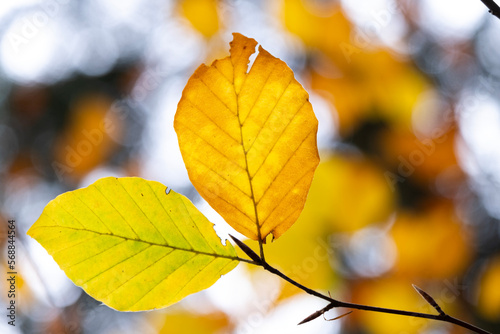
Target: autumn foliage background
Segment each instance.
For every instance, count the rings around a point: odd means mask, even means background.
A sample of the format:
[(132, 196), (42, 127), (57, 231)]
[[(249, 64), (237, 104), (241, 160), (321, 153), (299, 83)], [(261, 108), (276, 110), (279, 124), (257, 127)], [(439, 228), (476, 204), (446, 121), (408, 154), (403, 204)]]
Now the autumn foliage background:
[[(98, 303), (72, 284), (45, 251), (25, 234), (49, 200), (63, 192), (85, 186), (103, 176), (139, 176), (160, 182), (189, 197), (215, 224), (221, 238), (233, 232), (203, 200), (189, 183), (173, 128), (173, 115), (188, 78), (199, 64), (226, 56), (232, 31), (255, 38), (269, 52), (287, 62), (307, 91), (320, 124), (318, 139), (321, 158), (304, 211), (289, 231), (275, 242), (266, 244), (266, 259), (304, 285), (330, 293), (336, 299), (365, 304), (426, 312), (433, 312), (411, 287), (414, 283), (430, 293), (448, 313), (496, 333), (500, 328), (500, 169), (500, 98), (500, 21), (489, 15), (480, 1), (315, 1), (311, 0), (247, 1), (184, 0), (176, 1), (94, 1), (70, 2), (53, 0), (0, 7), (0, 87), (0, 214), (3, 222), (16, 218), (18, 229), (18, 326), (14, 329), (0, 322), (1, 333), (465, 333), (459, 328), (423, 320), (357, 311), (339, 321), (327, 322), (320, 319), (300, 327), (295, 324), (325, 304), (260, 270), (242, 263), (211, 288), (166, 309), (147, 313), (118, 313)], [(2, 224), (1, 253), (6, 254), (5, 237), (6, 224)], [(339, 316), (343, 310), (334, 310), (327, 317)]]

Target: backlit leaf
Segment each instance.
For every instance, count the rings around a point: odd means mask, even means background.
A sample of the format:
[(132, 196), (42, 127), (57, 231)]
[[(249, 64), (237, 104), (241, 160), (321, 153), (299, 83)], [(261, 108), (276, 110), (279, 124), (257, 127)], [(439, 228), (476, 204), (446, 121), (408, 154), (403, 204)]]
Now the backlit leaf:
[(185, 197), (172, 191), (168, 192), (163, 184), (138, 178), (119, 178), (108, 177), (99, 180), (86, 188), (64, 193), (49, 203), (28, 233), (44, 247), (75, 284), (82, 287), (89, 295), (120, 311), (139, 311), (165, 307), (178, 301), (188, 295), (209, 287), (222, 275), (233, 269), (238, 263), (235, 249), (230, 245), (222, 245), (211, 224)]
[(314, 172), (319, 162), (319, 157), (316, 144), (317, 122), (306, 92), (294, 78), (292, 70), (282, 61), (274, 57), (261, 47), (253, 65), (247, 73), (250, 54), (254, 53), (257, 41), (235, 33), (231, 43), (230, 56), (216, 61), (210, 66), (202, 64), (189, 79), (179, 102), (174, 124), (183, 158), (191, 181), (201, 195), (236, 230), (253, 240), (264, 239), (270, 232), (277, 239), (296, 221), (303, 207)]

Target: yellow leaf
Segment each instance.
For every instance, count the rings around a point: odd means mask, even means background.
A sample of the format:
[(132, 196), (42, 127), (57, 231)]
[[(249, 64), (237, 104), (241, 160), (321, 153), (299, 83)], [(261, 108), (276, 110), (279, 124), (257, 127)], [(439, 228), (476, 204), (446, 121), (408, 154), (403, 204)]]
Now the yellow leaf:
[(191, 181), (201, 195), (235, 229), (251, 239), (264, 241), (269, 232), (277, 239), (296, 221), (303, 207), (314, 172), (319, 162), (316, 140), (317, 122), (306, 92), (294, 78), (293, 72), (284, 62), (270, 54), (261, 47), (253, 65), (247, 74), (250, 55), (254, 53), (257, 41), (236, 33), (231, 43), (230, 56), (216, 61), (210, 66), (202, 64), (190, 78), (183, 92), (175, 117), (174, 126), (178, 136), (181, 152)]
[(190, 294), (209, 287), (222, 275), (233, 269), (238, 262), (235, 250), (231, 245), (222, 245), (211, 224), (186, 197), (171, 191), (167, 194), (165, 185), (139, 178), (115, 178), (109, 177), (98, 180), (88, 187), (65, 193), (50, 202), (45, 208), (40, 217), (27, 233), (40, 242), (73, 282), (84, 289), (91, 296), (120, 311), (139, 311), (165, 307), (178, 301)]
[(217, 33), (219, 26), (219, 19), (217, 9), (217, 0), (182, 0), (180, 4), (181, 11), (186, 18), (193, 26), (197, 30), (206, 37), (210, 37)]

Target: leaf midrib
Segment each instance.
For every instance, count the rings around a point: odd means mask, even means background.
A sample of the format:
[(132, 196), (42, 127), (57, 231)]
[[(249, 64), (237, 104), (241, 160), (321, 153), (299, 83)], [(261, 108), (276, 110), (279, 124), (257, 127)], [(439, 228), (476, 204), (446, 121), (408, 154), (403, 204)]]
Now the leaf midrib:
[(48, 228), (52, 228), (65, 229), (77, 231), (83, 231), (93, 233), (98, 235), (105, 236), (120, 238), (127, 241), (131, 241), (143, 243), (153, 246), (156, 246), (170, 248), (175, 250), (179, 250), (183, 251), (190, 252), (197, 254), (210, 256), (229, 259), (239, 261), (239, 257), (235, 256), (224, 255), (215, 253), (211, 253), (200, 251), (194, 249), (190, 249), (164, 244), (137, 239), (127, 237), (114, 234), (100, 232), (86, 229), (82, 229), (64, 226), (38, 226), (33, 229), (34, 232), (37, 229)]
[[(249, 166), (247, 156), (247, 152), (245, 151), (243, 135), (243, 124), (240, 119), (239, 100), (239, 95), (234, 84), (235, 80), (234, 62), (233, 65), (233, 83), (232, 87), (233, 87), (236, 98), (236, 114), (238, 121), (241, 142), (240, 143), (244, 157), (245, 161), (245, 169), (249, 183), (250, 189), (250, 197), (252, 201), (254, 209), (255, 221), (258, 241), (261, 242), (262, 240), (262, 236), (261, 232), (259, 219), (258, 215), (257, 204), (255, 198), (252, 180), (249, 169)], [(240, 87), (243, 88), (251, 68), (245, 73), (245, 77)]]

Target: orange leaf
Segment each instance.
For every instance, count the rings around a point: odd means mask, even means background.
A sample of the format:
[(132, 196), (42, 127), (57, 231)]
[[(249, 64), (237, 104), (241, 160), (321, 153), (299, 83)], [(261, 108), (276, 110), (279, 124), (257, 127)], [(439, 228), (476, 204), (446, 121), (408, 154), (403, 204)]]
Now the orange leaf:
[(178, 136), (181, 152), (191, 181), (201, 195), (236, 230), (254, 240), (264, 240), (270, 232), (277, 239), (296, 221), (303, 207), (314, 172), (319, 162), (316, 140), (317, 122), (306, 92), (295, 79), (292, 70), (282, 61), (259, 47), (259, 53), (252, 67), (248, 72), (249, 56), (254, 53), (257, 41), (236, 33), (231, 43), (230, 56), (216, 61), (210, 66), (202, 64), (190, 78), (183, 92), (175, 117), (174, 126)]

